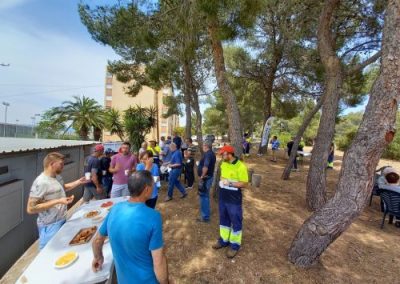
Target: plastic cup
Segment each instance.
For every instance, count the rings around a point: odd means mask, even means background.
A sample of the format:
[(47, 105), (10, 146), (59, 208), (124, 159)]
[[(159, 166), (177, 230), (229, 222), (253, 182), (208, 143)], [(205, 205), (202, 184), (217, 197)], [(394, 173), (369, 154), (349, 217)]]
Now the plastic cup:
[(102, 173), (103, 176), (106, 175), (107, 171), (105, 170), (103, 170)]
[(91, 173), (90, 172), (86, 172), (85, 174), (85, 178), (86, 180), (90, 180), (91, 178)]
[(125, 176), (128, 176), (129, 174), (129, 170), (125, 170)]

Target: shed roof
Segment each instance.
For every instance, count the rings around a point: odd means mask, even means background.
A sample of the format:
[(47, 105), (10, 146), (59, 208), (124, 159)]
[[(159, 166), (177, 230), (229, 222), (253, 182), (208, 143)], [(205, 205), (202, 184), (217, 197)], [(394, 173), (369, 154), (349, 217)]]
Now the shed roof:
[(93, 141), (66, 140), (46, 139), (21, 138), (0, 137), (0, 154), (18, 152), (32, 151), (36, 150), (53, 149), (63, 147), (69, 147), (87, 145), (98, 143), (99, 142)]

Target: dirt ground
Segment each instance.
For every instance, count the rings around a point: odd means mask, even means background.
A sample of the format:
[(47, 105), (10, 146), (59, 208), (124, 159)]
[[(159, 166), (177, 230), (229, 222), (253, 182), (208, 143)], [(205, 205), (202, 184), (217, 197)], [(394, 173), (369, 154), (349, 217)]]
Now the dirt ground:
[[(196, 187), (190, 192), (188, 198), (181, 200), (179, 192), (175, 189), (173, 200), (167, 203), (163, 201), (166, 195), (165, 185), (161, 191), (157, 206), (163, 215), (164, 225), (164, 235), (171, 278), (177, 283), (400, 283), (398, 274), (400, 265), (400, 229), (386, 223), (382, 231), (379, 226), (382, 216), (380, 210), (378, 197), (374, 198), (372, 206), (366, 208), (361, 215), (341, 237), (334, 242), (322, 256), (319, 263), (313, 268), (306, 270), (297, 268), (287, 261), (287, 252), (292, 240), (300, 226), (310, 214), (305, 207), (305, 186), (308, 163), (308, 158), (300, 166), (300, 172), (292, 173), (290, 181), (281, 181), (280, 176), (286, 161), (283, 151), (277, 164), (270, 161), (269, 155), (261, 157), (251, 156), (245, 160), (246, 164), (258, 174), (262, 174), (262, 182), (260, 188), (250, 188), (244, 191), (244, 223), (242, 248), (234, 260), (227, 260), (224, 250), (214, 251), (211, 247), (218, 237), (218, 212), (216, 200), (211, 200), (212, 220), (210, 224), (196, 223), (199, 205)], [(335, 158), (335, 169), (328, 172), (328, 191), (332, 194), (337, 181), (342, 155), (339, 151)], [(380, 165), (392, 165), (400, 170), (400, 163), (382, 159)]]

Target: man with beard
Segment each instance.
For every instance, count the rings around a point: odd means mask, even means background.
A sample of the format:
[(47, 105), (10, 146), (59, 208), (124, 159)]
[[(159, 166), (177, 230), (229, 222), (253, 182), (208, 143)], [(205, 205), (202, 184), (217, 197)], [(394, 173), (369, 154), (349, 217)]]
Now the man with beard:
[(37, 222), (39, 233), (39, 246), (41, 250), (47, 243), (58, 231), (65, 222), (66, 221), (67, 205), (72, 203), (74, 196), (66, 197), (66, 192), (86, 183), (85, 176), (71, 183), (64, 184), (62, 177), (60, 175), (64, 166), (64, 157), (62, 154), (55, 152), (51, 152), (43, 160), (44, 170), (35, 180), (31, 188), (27, 206), (27, 214), (38, 214)]

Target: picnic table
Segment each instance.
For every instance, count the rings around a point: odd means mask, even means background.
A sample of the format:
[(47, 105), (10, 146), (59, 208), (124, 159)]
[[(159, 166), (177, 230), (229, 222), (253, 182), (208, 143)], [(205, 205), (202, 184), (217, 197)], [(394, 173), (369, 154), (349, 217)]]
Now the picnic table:
[(305, 157), (309, 157), (313, 154), (310, 152), (302, 151), (297, 151), (297, 152), (299, 155), (303, 155)]
[[(129, 197), (118, 197), (120, 198), (107, 199), (89, 202), (80, 206), (74, 214), (67, 221), (57, 233), (39, 253), (32, 262), (25, 270), (17, 281), (18, 284), (76, 284), (80, 283), (89, 284), (110, 281), (113, 269), (113, 258), (110, 244), (108, 242), (103, 246), (104, 264), (102, 270), (96, 273), (92, 271), (91, 265), (93, 260), (92, 245), (93, 237), (88, 243), (74, 246), (69, 245), (70, 242), (80, 229), (95, 226), (100, 227), (103, 221), (97, 222), (83, 216), (88, 212), (94, 210), (100, 210), (103, 217), (107, 214), (108, 210), (100, 207), (104, 202), (111, 201), (115, 204), (127, 200)], [(78, 259), (70, 266), (61, 269), (55, 268), (55, 261), (65, 253), (71, 251), (78, 252)]]

